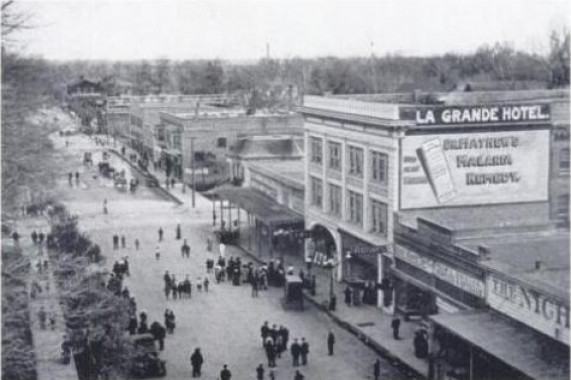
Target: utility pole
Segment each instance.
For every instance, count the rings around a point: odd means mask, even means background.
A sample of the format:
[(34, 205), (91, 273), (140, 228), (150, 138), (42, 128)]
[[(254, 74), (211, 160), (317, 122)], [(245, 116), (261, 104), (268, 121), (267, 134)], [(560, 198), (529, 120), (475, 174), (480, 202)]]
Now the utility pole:
[(194, 147), (194, 143), (195, 137), (191, 137), (191, 157), (192, 177), (192, 206), (194, 209), (195, 205), (195, 194), (196, 190), (195, 171), (195, 160)]

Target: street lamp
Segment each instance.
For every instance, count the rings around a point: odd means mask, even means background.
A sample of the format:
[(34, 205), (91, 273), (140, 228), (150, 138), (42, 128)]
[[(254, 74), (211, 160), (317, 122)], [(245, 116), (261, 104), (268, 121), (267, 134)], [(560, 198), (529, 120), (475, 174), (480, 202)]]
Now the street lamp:
[(324, 263), (323, 267), (326, 268), (330, 269), (329, 300), (329, 310), (334, 311), (336, 307), (336, 298), (335, 298), (333, 289), (334, 283), (334, 278), (333, 274), (334, 270), (338, 265), (337, 261), (336, 261), (335, 257), (333, 257), (329, 259)]

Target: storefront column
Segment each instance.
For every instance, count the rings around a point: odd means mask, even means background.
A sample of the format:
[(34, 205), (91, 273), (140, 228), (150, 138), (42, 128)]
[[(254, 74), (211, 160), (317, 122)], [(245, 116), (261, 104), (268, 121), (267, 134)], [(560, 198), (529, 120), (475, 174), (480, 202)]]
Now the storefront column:
[(230, 233), (232, 230), (233, 221), (232, 220), (232, 205), (231, 201), (229, 201), (228, 210), (229, 228)]
[(221, 227), (224, 225), (223, 220), (224, 222), (224, 218), (223, 207), (224, 199), (221, 198), (220, 201), (220, 223)]

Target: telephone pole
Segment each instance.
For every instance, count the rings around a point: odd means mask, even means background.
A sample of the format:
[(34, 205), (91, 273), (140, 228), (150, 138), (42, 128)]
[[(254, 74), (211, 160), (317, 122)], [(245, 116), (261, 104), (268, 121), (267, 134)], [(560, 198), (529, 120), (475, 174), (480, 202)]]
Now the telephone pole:
[(191, 143), (191, 157), (192, 177), (192, 206), (194, 209), (195, 205), (195, 194), (196, 190), (195, 171), (195, 160), (194, 147), (194, 143), (195, 137), (190, 137)]

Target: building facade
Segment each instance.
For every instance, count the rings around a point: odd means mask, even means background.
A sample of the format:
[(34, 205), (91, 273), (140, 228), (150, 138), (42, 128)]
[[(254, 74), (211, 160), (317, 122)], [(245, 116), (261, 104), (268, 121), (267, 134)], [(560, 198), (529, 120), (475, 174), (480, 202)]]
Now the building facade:
[[(556, 148), (553, 144), (555, 125), (564, 130), (570, 122), (563, 115), (569, 110), (552, 105), (561, 101), (561, 93), (554, 94), (555, 101), (542, 91), (534, 101), (533, 91), (513, 94), (472, 94), (469, 102), (464, 93), (462, 99), (467, 105), (459, 104), (454, 97), (449, 103), (431, 106), (393, 103), (362, 102), (349, 99), (306, 97), (304, 104), (299, 110), (304, 117), (304, 132), (306, 147), (306, 200), (305, 204), (306, 228), (321, 231), (313, 246), (308, 246), (308, 255), (324, 253), (338, 263), (337, 278), (375, 280), (380, 290), (379, 305), (387, 301), (383, 289), (388, 270), (394, 263), (397, 247), (394, 238), (394, 213), (497, 205), (542, 203), (545, 210), (554, 209), (554, 192), (562, 199), (569, 194), (569, 185), (565, 183), (566, 151), (567, 138), (561, 136)], [(482, 272), (467, 261), (460, 278), (479, 281), (479, 302), (481, 302)], [(560, 168), (555, 176), (553, 161), (556, 155)], [(546, 219), (553, 222), (555, 213), (551, 211)], [(436, 266), (447, 269), (445, 259)], [(399, 252), (406, 256), (407, 251), (400, 247)], [(433, 276), (434, 282), (443, 280)], [(486, 99), (482, 105), (477, 99)]]

